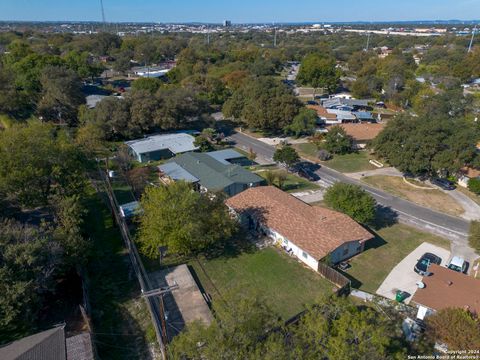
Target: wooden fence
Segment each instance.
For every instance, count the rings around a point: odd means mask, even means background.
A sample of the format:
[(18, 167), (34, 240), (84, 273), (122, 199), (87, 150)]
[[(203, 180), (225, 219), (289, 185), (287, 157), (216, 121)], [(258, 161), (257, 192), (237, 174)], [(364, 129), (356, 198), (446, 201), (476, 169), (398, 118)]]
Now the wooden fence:
[(318, 272), (325, 278), (334, 284), (338, 287), (337, 294), (341, 295), (350, 293), (351, 282), (349, 279), (336, 270), (329, 266), (319, 261), (318, 268)]

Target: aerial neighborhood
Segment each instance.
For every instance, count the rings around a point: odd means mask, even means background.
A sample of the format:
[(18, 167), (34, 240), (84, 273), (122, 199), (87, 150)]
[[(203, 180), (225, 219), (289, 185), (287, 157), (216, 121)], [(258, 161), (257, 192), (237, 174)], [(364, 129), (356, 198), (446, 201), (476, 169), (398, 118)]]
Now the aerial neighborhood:
[[(0, 21), (0, 339), (0, 359), (64, 360), (123, 359), (441, 359), (480, 358), (480, 45), (477, 38), (478, 21), (291, 23), (275, 24), (251, 23), (156, 23), (108, 21), (101, 1), (102, 22)], [(414, 5), (390, 5), (397, 9)]]

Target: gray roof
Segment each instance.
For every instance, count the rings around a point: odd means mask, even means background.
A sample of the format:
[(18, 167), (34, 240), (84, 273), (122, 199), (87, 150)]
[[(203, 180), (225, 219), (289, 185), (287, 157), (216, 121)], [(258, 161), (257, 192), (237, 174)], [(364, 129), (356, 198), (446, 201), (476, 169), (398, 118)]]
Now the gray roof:
[(197, 182), (200, 180), (194, 176), (187, 171), (176, 163), (174, 162), (168, 162), (157, 167), (164, 173), (174, 180), (183, 180), (189, 182)]
[(93, 350), (91, 338), (89, 332), (85, 332), (78, 335), (70, 337), (66, 339), (67, 355), (67, 360), (94, 360)]
[(222, 164), (229, 165), (230, 163), (228, 160), (236, 159), (246, 157), (233, 149), (223, 149), (225, 150), (221, 150), (209, 152), (207, 154), (216, 160), (222, 163)]
[(141, 211), (140, 205), (138, 201), (133, 201), (119, 206), (120, 209), (119, 209), (121, 213), (124, 218), (130, 218), (140, 213)]
[(327, 109), (327, 112), (331, 114), (335, 114), (336, 115), (338, 120), (356, 120), (356, 117), (351, 113), (353, 112), (348, 111), (333, 109)]
[(368, 100), (349, 99), (341, 98), (329, 98), (331, 99), (326, 99), (322, 100), (322, 105), (326, 108), (328, 108), (336, 106), (344, 106), (342, 105), (351, 106), (359, 106), (364, 107), (368, 106)]
[(149, 136), (145, 138), (124, 142), (137, 154), (141, 154), (167, 149), (176, 154), (196, 150), (197, 148), (194, 144), (194, 137), (185, 133), (176, 133), (174, 134), (166, 134)]
[(107, 97), (106, 95), (102, 95), (94, 94), (95, 95), (90, 95), (86, 96), (86, 103), (87, 107), (91, 109), (96, 107), (97, 104), (105, 98)]
[(66, 360), (66, 349), (64, 329), (63, 327), (57, 327), (20, 339), (0, 348), (0, 359), (5, 360)]
[(374, 119), (371, 113), (369, 112), (361, 111), (357, 111), (359, 112), (353, 112), (351, 113), (357, 117), (357, 119), (361, 119), (365, 120), (365, 119), (369, 120), (373, 120)]
[(218, 161), (206, 153), (187, 153), (176, 157), (170, 161), (175, 163), (182, 168), (188, 173), (199, 180), (200, 185), (210, 190), (222, 190), (232, 184), (236, 183), (251, 184), (258, 184), (263, 182), (263, 179), (257, 175), (250, 172), (238, 165), (234, 165), (230, 164), (226, 165), (219, 161)]

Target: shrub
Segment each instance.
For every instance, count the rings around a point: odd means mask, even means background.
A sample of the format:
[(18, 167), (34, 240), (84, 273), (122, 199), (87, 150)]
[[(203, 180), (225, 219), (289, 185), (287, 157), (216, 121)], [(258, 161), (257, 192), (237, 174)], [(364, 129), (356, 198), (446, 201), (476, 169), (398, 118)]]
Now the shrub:
[(331, 153), (329, 151), (322, 149), (318, 151), (318, 158), (322, 161), (326, 161), (331, 159), (332, 157)]
[(468, 189), (474, 193), (478, 195), (480, 195), (480, 179), (478, 178), (473, 178), (468, 181)]

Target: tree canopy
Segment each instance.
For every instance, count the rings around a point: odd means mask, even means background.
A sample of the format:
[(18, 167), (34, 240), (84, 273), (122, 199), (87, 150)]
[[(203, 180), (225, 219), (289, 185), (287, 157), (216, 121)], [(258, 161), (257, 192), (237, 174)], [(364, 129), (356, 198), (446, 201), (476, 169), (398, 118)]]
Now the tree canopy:
[(424, 117), (400, 116), (388, 122), (384, 129), (373, 142), (373, 148), (377, 154), (383, 157), (392, 165), (404, 172), (408, 172), (415, 175), (424, 174), (432, 175), (441, 174), (456, 174), (462, 167), (472, 164), (478, 157), (476, 150), (476, 144), (479, 138), (479, 127), (473, 122), (461, 119), (454, 119), (443, 117)]
[(331, 58), (321, 54), (313, 53), (306, 56), (303, 60), (301, 64), (297, 79), (302, 85), (309, 85), (315, 88), (322, 88), (331, 93), (337, 89), (340, 79), (340, 72), (336, 67), (336, 63), (334, 58)]
[(187, 254), (197, 253), (221, 241), (227, 240), (232, 234), (236, 226), (223, 202), (223, 197), (220, 193), (212, 196), (193, 191), (191, 185), (180, 180), (168, 186), (152, 187), (147, 187), (141, 202), (143, 213), (140, 218), (139, 240), (142, 252), (146, 255), (153, 258), (159, 255), (159, 246), (167, 246), (170, 253)]
[(373, 197), (357, 185), (342, 183), (335, 183), (334, 185), (327, 189), (324, 198), (326, 205), (349, 216), (358, 222), (364, 224), (369, 224), (375, 219), (376, 209), (376, 203)]
[(352, 137), (348, 135), (344, 129), (340, 126), (336, 125), (329, 128), (327, 133), (324, 138), (324, 142), (321, 143), (321, 147), (333, 154), (344, 154), (352, 152), (353, 148), (353, 141)]
[(273, 160), (280, 163), (284, 164), (289, 167), (293, 166), (294, 164), (298, 162), (300, 158), (296, 150), (291, 146), (287, 144), (284, 145), (283, 145), (279, 148), (277, 148), (273, 156)]
[(310, 135), (314, 132), (316, 127), (317, 115), (316, 111), (309, 109), (305, 108), (301, 108), (298, 114), (293, 119), (292, 123), (284, 128), (284, 132), (287, 134), (292, 134), (299, 138), (302, 135)]

